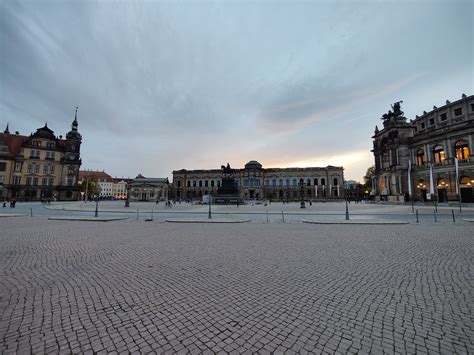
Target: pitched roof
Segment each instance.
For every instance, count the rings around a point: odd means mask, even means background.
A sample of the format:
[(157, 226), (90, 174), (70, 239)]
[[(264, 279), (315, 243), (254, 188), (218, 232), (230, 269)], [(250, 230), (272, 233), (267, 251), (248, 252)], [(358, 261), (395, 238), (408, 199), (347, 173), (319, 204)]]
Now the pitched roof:
[(29, 139), (29, 137), (20, 135), (8, 134), (0, 133), (0, 145), (4, 145), (8, 147), (9, 153), (6, 155), (11, 156), (16, 156), (20, 153), (21, 149), (21, 145)]
[(82, 170), (80, 171), (79, 172), (79, 181), (82, 181), (88, 177), (94, 180), (101, 181), (109, 182), (113, 182), (113, 178), (110, 175), (103, 171), (96, 171)]

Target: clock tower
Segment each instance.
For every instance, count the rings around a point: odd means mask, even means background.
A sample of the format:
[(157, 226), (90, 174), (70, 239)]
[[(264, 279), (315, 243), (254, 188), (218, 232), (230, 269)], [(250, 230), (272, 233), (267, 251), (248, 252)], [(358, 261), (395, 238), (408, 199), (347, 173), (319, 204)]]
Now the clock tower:
[(79, 170), (81, 165), (80, 152), (80, 148), (82, 141), (82, 137), (78, 130), (78, 126), (77, 115), (78, 107), (76, 107), (74, 122), (72, 122), (71, 129), (66, 135), (64, 155), (62, 160), (63, 164), (62, 178), (64, 187), (62, 193), (64, 194), (64, 198), (69, 199), (74, 197), (79, 177)]

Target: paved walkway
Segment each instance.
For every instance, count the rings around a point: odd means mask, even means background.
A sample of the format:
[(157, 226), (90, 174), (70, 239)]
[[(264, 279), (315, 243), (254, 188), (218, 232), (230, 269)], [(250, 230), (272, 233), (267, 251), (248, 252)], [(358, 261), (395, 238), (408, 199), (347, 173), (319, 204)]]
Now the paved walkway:
[(120, 221), (105, 225), (90, 222), (50, 221), (43, 219), (2, 219), (0, 235), (0, 352), (38, 353), (77, 352), (158, 352), (227, 353), (258, 352), (263, 353), (346, 352), (375, 353), (474, 353), (474, 301), (473, 270), (474, 241), (471, 224), (376, 226), (350, 226), (297, 224), (175, 224)]

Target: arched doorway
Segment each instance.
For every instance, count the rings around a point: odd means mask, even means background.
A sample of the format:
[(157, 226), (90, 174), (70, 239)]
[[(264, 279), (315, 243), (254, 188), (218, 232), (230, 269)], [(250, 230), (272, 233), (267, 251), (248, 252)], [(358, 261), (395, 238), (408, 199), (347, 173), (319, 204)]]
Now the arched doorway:
[(441, 202), (447, 202), (447, 187), (449, 186), (443, 178), (439, 178), (437, 182), (437, 189), (438, 201)]
[(422, 179), (420, 179), (418, 185), (417, 183), (417, 187), (419, 190), (420, 197), (421, 201), (426, 202), (427, 200), (427, 191), (426, 186), (427, 188), (426, 182)]

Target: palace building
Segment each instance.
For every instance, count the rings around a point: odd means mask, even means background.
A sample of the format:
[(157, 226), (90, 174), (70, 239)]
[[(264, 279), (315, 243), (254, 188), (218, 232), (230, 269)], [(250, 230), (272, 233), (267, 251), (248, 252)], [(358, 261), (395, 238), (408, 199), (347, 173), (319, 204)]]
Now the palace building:
[[(253, 160), (248, 162), (244, 168), (233, 170), (241, 200), (255, 199), (259, 200), (264, 199), (292, 201), (304, 199), (319, 200), (339, 199), (344, 197), (343, 178), (343, 168), (334, 166), (298, 168), (263, 168), (259, 162)], [(223, 173), (223, 169), (199, 170), (182, 170), (173, 171), (173, 198), (180, 200), (200, 199), (204, 195), (211, 194), (215, 195), (221, 184)]]
[(0, 195), (1, 199), (34, 200), (47, 199), (70, 200), (77, 198), (77, 186), (81, 162), (80, 151), (82, 136), (78, 131), (77, 110), (71, 129), (66, 135), (66, 140), (61, 136), (57, 137), (47, 124), (43, 127), (37, 129), (35, 133), (28, 136), (24, 136), (17, 133), (10, 133), (8, 123), (4, 132), (0, 134)]
[(409, 122), (400, 109), (400, 103), (394, 104), (389, 112), (383, 115), (383, 129), (379, 130), (377, 126), (373, 138), (373, 151), (375, 162), (375, 174), (372, 179), (373, 193), (376, 200), (406, 201), (410, 198), (423, 201), (434, 200), (445, 202), (452, 200), (460, 200), (464, 202), (474, 202), (474, 159), (472, 155), (474, 131), (474, 96), (467, 96), (463, 94), (461, 99), (453, 102), (447, 101), (445, 105), (438, 107), (434, 106), (430, 112), (425, 112)]

